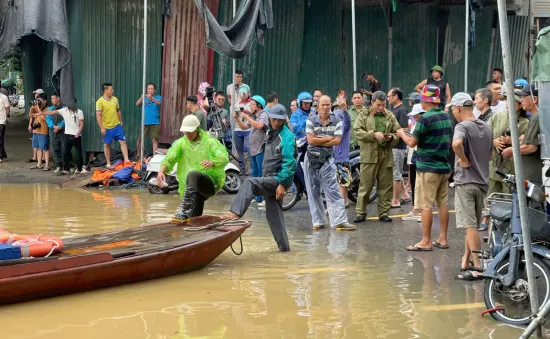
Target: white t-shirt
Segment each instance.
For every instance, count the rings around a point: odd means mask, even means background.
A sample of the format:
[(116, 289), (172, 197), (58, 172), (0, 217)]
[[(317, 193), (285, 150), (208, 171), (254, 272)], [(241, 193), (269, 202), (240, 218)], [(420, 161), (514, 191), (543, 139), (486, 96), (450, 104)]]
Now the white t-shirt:
[[(237, 103), (236, 106), (236, 108), (240, 110), (241, 107), (246, 111), (250, 112), (251, 110), (250, 106), (247, 102), (246, 104), (241, 103)], [(235, 131), (243, 131), (243, 129), (241, 129), (237, 123), (235, 123), (234, 130)], [(248, 125), (249, 125), (248, 121), (242, 118), (240, 118), (240, 113), (241, 112), (237, 113), (239, 117), (238, 119), (239, 119), (244, 123)]]
[(7, 110), (10, 106), (9, 99), (6, 95), (0, 93), (0, 124), (5, 125), (7, 120)]
[(63, 108), (59, 110), (58, 109), (58, 113), (62, 115), (64, 119), (65, 123), (65, 134), (69, 135), (73, 135), (73, 136), (77, 134), (79, 130), (80, 121), (84, 120), (83, 112), (79, 108), (76, 112), (72, 112), (67, 108)]
[[(504, 101), (497, 101), (499, 102), (495, 105), (490, 107), (493, 113), (506, 112), (507, 110), (506, 102)], [(481, 112), (476, 108), (478, 107), (474, 107), (474, 114), (476, 117), (477, 119), (481, 114)]]

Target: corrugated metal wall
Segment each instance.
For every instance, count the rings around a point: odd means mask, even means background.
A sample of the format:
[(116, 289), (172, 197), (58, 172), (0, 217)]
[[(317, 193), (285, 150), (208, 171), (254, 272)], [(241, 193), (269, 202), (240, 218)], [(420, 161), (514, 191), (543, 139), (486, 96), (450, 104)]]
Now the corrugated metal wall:
[[(200, 18), (198, 10), (194, 1), (172, 1), (171, 14), (171, 19), (166, 19), (164, 29), (164, 49), (162, 79), (163, 97), (161, 129), (162, 133), (161, 141), (172, 141), (181, 136), (180, 128), (181, 122), (186, 114), (186, 97), (190, 95), (196, 95), (200, 83), (206, 81), (208, 77), (209, 56), (214, 56), (206, 46), (205, 28), (204, 21)], [(207, 4), (212, 13), (216, 15), (219, 0), (209, 0)]]
[[(446, 32), (445, 46), (443, 64), (445, 71), (444, 79), (448, 82), (452, 93), (464, 91), (464, 73), (465, 17), (465, 11), (463, 6), (453, 6), (450, 10), (449, 21)], [(487, 71), (490, 52), (491, 38), (494, 10), (493, 8), (486, 8), (476, 12), (476, 40), (475, 47), (470, 49), (469, 54), (468, 79), (468, 91), (472, 92), (479, 88), (484, 87), (487, 80)]]
[[(528, 80), (528, 55), (529, 33), (529, 16), (508, 16), (510, 42), (512, 57), (511, 56), (513, 73), (512, 78), (516, 79), (522, 77)], [(497, 24), (493, 56), (489, 66), (491, 68), (498, 67), (503, 69), (502, 50), (500, 39), (500, 31)]]
[[(237, 61), (237, 68), (244, 72), (244, 82), (250, 85), (253, 93), (265, 96), (270, 90), (274, 90), (279, 94), (281, 103), (288, 107), (288, 102), (297, 95), (302, 55), (302, 42), (304, 38), (304, 21), (305, 5), (303, 0), (290, 1), (286, 0), (273, 0), (274, 16), (274, 28), (266, 33), (265, 46), (255, 44), (252, 48), (250, 55)], [(232, 82), (232, 60), (216, 53), (215, 60), (215, 67), (214, 82), (217, 89), (225, 92), (227, 85)], [(218, 21), (222, 24), (229, 25), (232, 17), (232, 6), (230, 1), (222, 1), (219, 8)]]
[[(141, 123), (141, 111), (134, 104), (142, 93), (143, 41), (143, 2), (139, 0), (67, 0), (67, 9), (69, 20), (75, 91), (79, 106), (85, 114), (86, 122), (83, 137), (83, 146), (85, 151), (103, 151), (102, 138), (95, 119), (95, 102), (102, 95), (101, 84), (105, 82), (113, 83), (115, 95), (119, 100), (123, 116), (125, 132), (130, 149), (135, 149)], [(160, 94), (162, 43), (162, 0), (149, 0), (148, 27), (147, 81), (156, 83)]]

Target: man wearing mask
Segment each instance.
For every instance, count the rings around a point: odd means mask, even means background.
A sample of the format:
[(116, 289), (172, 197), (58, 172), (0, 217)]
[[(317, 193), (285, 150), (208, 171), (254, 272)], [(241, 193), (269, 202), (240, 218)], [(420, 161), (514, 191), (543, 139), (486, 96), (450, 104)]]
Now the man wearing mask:
[(352, 127), (350, 138), (350, 146), (352, 149), (359, 148), (358, 143), (353, 130), (353, 126), (358, 116), (367, 109), (363, 104), (363, 96), (361, 91), (357, 90), (352, 93), (352, 99), (353, 107), (349, 108), (349, 113), (351, 120), (351, 129)]
[(366, 218), (366, 207), (373, 187), (376, 183), (378, 195), (378, 210), (379, 220), (383, 222), (393, 222), (388, 214), (391, 204), (392, 197), (393, 157), (392, 147), (398, 143), (399, 139), (395, 133), (401, 127), (392, 112), (386, 109), (387, 95), (379, 90), (372, 95), (372, 106), (366, 109), (362, 114), (358, 116), (353, 128), (360, 147), (360, 160), (361, 164), (360, 183), (356, 208), (356, 216), (354, 223), (364, 222)]
[[(30, 123), (33, 133), (32, 147), (37, 149), (37, 165), (31, 167), (31, 169), (41, 169), (44, 171), (50, 171), (49, 132), (47, 123), (43, 114), (39, 113), (48, 111), (47, 106), (47, 96), (43, 93), (38, 93), (36, 101), (37, 105), (31, 107), (30, 114), (32, 118)], [(45, 159), (45, 165), (43, 168), (43, 159)]]
[[(240, 128), (244, 130), (250, 130), (250, 146), (249, 153), (250, 153), (252, 177), (262, 177), (262, 166), (264, 157), (263, 146), (265, 142), (267, 129), (269, 122), (268, 114), (264, 111), (265, 101), (261, 96), (255, 95), (252, 99), (249, 104), (251, 111), (250, 115), (241, 111), (240, 115), (241, 119), (235, 119)], [(262, 196), (257, 195), (255, 199), (260, 207), (266, 206)], [(241, 121), (243, 120), (247, 123)]]
[(237, 195), (233, 200), (229, 213), (223, 216), (224, 219), (238, 219), (243, 217), (255, 195), (260, 195), (265, 198), (266, 206), (266, 215), (267, 221), (280, 252), (290, 251), (290, 247), (282, 207), (282, 202), (287, 190), (292, 184), (296, 166), (295, 155), (296, 151), (294, 137), (292, 133), (285, 124), (287, 113), (283, 105), (275, 104), (269, 112), (269, 125), (265, 146), (265, 153), (263, 161), (262, 176), (258, 178), (247, 178), (243, 183)]
[[(49, 130), (50, 144), (52, 148), (54, 161), (56, 166), (55, 173), (58, 174), (70, 174), (66, 171), (62, 171), (63, 165), (64, 154), (63, 153), (63, 146), (65, 142), (65, 122), (63, 118), (60, 114), (55, 114), (46, 116), (46, 120)], [(54, 93), (51, 97), (52, 106), (50, 106), (48, 110), (51, 111), (58, 110), (65, 107), (62, 102), (60, 97), (58, 93)]]
[(323, 188), (329, 216), (332, 228), (345, 231), (356, 230), (355, 226), (348, 223), (344, 202), (339, 190), (336, 168), (333, 155), (333, 147), (341, 144), (342, 134), (342, 122), (330, 112), (331, 108), (331, 99), (325, 95), (320, 98), (318, 114), (313, 116), (307, 120), (306, 127), (308, 146), (307, 154), (304, 161), (304, 172), (310, 210), (312, 217), (313, 229), (318, 230), (326, 227), (325, 211), (321, 195), (321, 188)]
[(250, 97), (250, 88), (246, 85), (243, 84), (238, 91), (240, 101), (236, 104), (233, 116), (235, 122), (234, 131), (234, 146), (239, 156), (240, 162), (241, 175), (246, 175), (247, 170), (246, 165), (245, 153), (249, 153), (250, 139), (250, 131), (246, 129), (244, 131), (237, 122), (238, 119), (242, 123), (247, 124), (247, 121), (241, 117), (241, 113), (251, 114), (251, 108), (249, 104), (251, 100)]

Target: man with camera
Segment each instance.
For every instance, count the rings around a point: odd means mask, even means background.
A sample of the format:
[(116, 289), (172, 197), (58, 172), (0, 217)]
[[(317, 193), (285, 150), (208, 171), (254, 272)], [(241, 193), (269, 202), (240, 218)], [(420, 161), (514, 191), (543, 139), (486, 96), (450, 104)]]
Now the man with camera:
[(331, 227), (337, 230), (348, 231), (357, 229), (354, 225), (349, 224), (344, 201), (340, 193), (337, 178), (337, 173), (333, 153), (333, 147), (339, 145), (342, 140), (342, 121), (331, 113), (331, 98), (323, 94), (319, 100), (318, 114), (309, 118), (306, 123), (306, 131), (308, 146), (304, 162), (304, 172), (310, 210), (312, 217), (313, 230), (318, 230), (326, 227), (325, 210), (321, 195), (321, 187), (324, 191)]
[(251, 114), (251, 108), (249, 104), (251, 100), (250, 97), (250, 89), (248, 85), (243, 84), (239, 89), (239, 97), (240, 101), (235, 106), (233, 114), (235, 122), (234, 129), (234, 145), (237, 152), (239, 156), (240, 163), (241, 175), (246, 175), (246, 163), (244, 155), (245, 153), (249, 153), (250, 137), (250, 131), (245, 129), (244, 131), (236, 121), (240, 119), (242, 123), (248, 124), (246, 120), (241, 117), (241, 113)]
[[(31, 103), (32, 105), (30, 112), (31, 119), (30, 122), (30, 128), (33, 133), (32, 145), (33, 149), (37, 149), (37, 165), (31, 167), (31, 169), (41, 169), (44, 171), (50, 171), (49, 137), (49, 129), (44, 115), (39, 113), (48, 111), (47, 104), (47, 97), (43, 92), (36, 95), (37, 99)], [(43, 168), (43, 159), (45, 159), (45, 165)]]
[[(146, 95), (144, 99), (143, 95), (137, 100), (136, 105), (137, 106), (145, 105), (144, 132), (144, 136), (151, 138), (153, 146), (153, 152), (157, 151), (161, 132), (160, 125), (160, 107), (162, 103), (162, 99), (160, 95), (156, 95), (156, 85), (153, 83), (148, 83), (146, 89)], [(141, 140), (141, 136), (138, 140), (138, 144), (137, 149), (140, 150)]]

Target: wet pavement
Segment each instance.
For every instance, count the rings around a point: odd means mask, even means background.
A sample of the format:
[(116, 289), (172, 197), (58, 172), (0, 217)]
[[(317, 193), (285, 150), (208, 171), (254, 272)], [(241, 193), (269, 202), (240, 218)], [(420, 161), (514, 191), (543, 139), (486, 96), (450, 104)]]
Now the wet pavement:
[[(488, 316), (481, 318), (480, 313), (484, 310), (482, 282), (473, 283), (454, 280), (459, 268), (464, 241), (463, 234), (454, 228), (454, 214), (452, 214), (449, 236), (450, 249), (423, 253), (405, 252), (404, 247), (419, 241), (421, 224), (413, 221), (403, 222), (397, 217), (391, 225), (370, 220), (360, 225), (356, 232), (339, 232), (331, 230), (312, 231), (307, 201), (302, 201), (285, 214), (292, 252), (278, 253), (265, 219), (265, 212), (253, 204), (245, 217), (254, 223), (243, 235), (244, 253), (237, 257), (229, 249), (203, 270), (173, 277), (84, 293), (1, 307), (2, 339), (43, 338), (301, 338), (517, 338), (522, 330), (496, 322)], [(66, 189), (46, 184), (1, 184), (0, 189), (0, 227), (14, 233), (55, 234), (63, 237), (96, 233), (118, 228), (131, 227), (166, 221), (176, 209), (179, 201), (176, 194), (157, 196), (139, 190), (117, 191), (93, 191)], [(206, 214), (219, 215), (227, 211), (234, 196), (221, 194), (206, 202)], [(393, 214), (405, 214), (411, 206), (407, 205), (403, 210), (392, 210)], [(353, 206), (348, 212), (351, 220), (354, 213)], [(374, 206), (370, 206), (369, 215), (374, 215)], [(238, 242), (233, 245), (239, 251)]]

